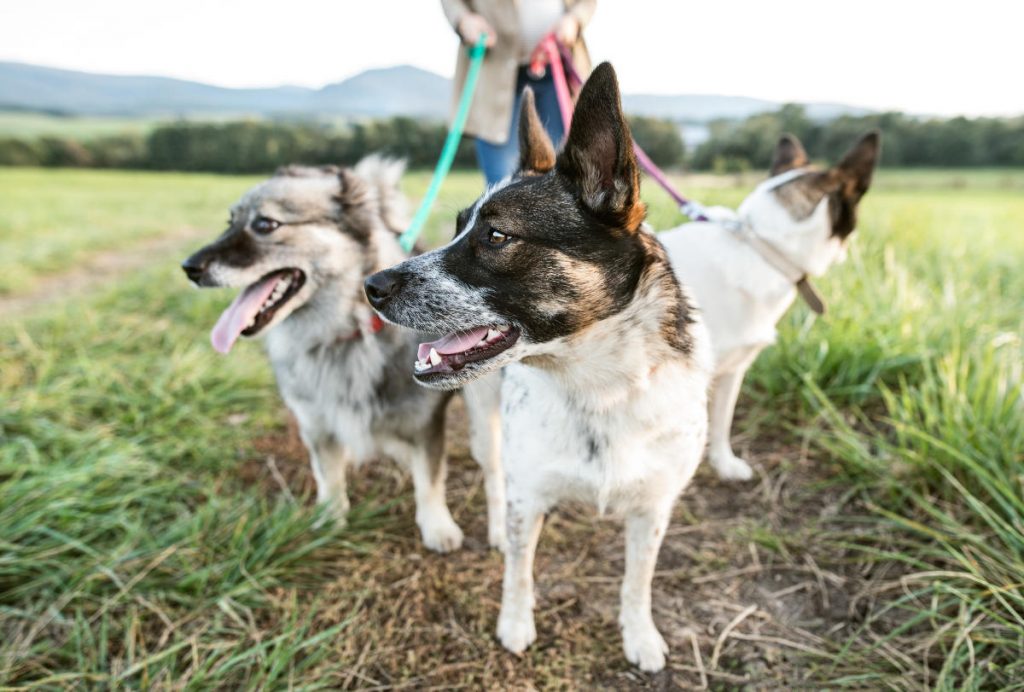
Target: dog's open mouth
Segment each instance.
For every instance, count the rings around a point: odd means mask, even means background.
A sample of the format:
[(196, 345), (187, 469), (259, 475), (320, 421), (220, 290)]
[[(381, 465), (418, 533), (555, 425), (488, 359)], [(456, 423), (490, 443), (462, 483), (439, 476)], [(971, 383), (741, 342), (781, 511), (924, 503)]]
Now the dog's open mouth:
[(214, 348), (220, 353), (227, 354), (239, 336), (253, 336), (260, 332), (273, 318), (277, 311), (300, 290), (305, 282), (305, 274), (298, 269), (283, 269), (271, 273), (244, 289), (219, 318), (211, 333), (211, 341)]
[(485, 361), (496, 356), (511, 347), (518, 340), (520, 333), (516, 327), (505, 325), (480, 327), (447, 335), (436, 341), (420, 344), (417, 355), (418, 359), (414, 365), (416, 378), (434, 375), (444, 375), (457, 372), (470, 363)]

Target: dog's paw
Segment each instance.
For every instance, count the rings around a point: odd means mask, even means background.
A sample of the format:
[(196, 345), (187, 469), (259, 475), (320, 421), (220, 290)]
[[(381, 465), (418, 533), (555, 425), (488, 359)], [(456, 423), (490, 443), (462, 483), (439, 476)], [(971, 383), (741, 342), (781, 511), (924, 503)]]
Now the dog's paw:
[(645, 623), (631, 623), (622, 625), (623, 647), (627, 660), (646, 672), (658, 672), (664, 668), (668, 646), (652, 622)]
[(424, 546), (430, 550), (441, 553), (451, 552), (460, 548), (463, 541), (463, 532), (448, 512), (442, 514), (438, 513), (418, 520)]
[(506, 553), (508, 545), (507, 537), (504, 526), (503, 526), (489, 528), (488, 535), (489, 543), (490, 547), (497, 550), (503, 554)]
[(497, 636), (504, 647), (511, 652), (518, 654), (523, 652), (536, 638), (535, 624), (532, 611), (521, 611), (516, 615), (510, 616), (503, 612), (500, 614), (497, 629)]
[(730, 452), (726, 454), (716, 455), (712, 455), (710, 460), (720, 479), (724, 480), (745, 481), (752, 479), (754, 475), (753, 469), (746, 461)]
[(341, 501), (337, 499), (318, 500), (318, 503), (322, 509), (320, 515), (313, 524), (314, 528), (320, 529), (330, 525), (338, 529), (342, 529), (346, 527), (348, 522), (347, 517), (349, 510), (349, 503), (346, 501)]

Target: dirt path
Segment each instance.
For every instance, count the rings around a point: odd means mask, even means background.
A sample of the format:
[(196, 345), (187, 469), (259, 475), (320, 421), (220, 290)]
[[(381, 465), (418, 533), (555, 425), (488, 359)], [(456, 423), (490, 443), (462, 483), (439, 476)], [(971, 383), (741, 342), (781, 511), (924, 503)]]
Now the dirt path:
[[(457, 401), (449, 415), (450, 454), (449, 505), (466, 533), (465, 548), (445, 557), (425, 552), (417, 539), (411, 488), (405, 476), (389, 465), (373, 464), (354, 473), (350, 493), (355, 502), (372, 496), (374, 506), (387, 505), (385, 529), (360, 529), (358, 520), (350, 527), (354, 540), (368, 547), (331, 563), (326, 584), (298, 598), (316, 598), (325, 605), (318, 630), (352, 617), (345, 636), (332, 639), (332, 659), (353, 661), (345, 686), (535, 689), (715, 689), (813, 687), (829, 677), (830, 658), (860, 624), (859, 611), (874, 579), (858, 571), (846, 552), (822, 545), (820, 534), (839, 504), (837, 495), (820, 486), (828, 471), (798, 448), (762, 440), (752, 449), (737, 448), (759, 468), (758, 480), (741, 484), (719, 482), (705, 465), (679, 503), (658, 562), (654, 603), (655, 618), (671, 649), (668, 668), (654, 677), (628, 666), (622, 654), (617, 619), (624, 550), (620, 523), (596, 518), (586, 508), (562, 507), (547, 516), (536, 563), (538, 641), (522, 658), (504, 652), (492, 635), (501, 593), (502, 557), (487, 547), (480, 473), (468, 456), (462, 407)], [(262, 485), (267, 494), (311, 503), (314, 491), (305, 451), (293, 430), (261, 439), (239, 474), (243, 483)]]
[(173, 261), (176, 265), (187, 249), (209, 235), (209, 229), (184, 228), (171, 233), (142, 240), (126, 248), (103, 251), (90, 255), (76, 267), (66, 271), (45, 275), (36, 280), (28, 292), (7, 296), (0, 296), (0, 318), (24, 316), (39, 308), (72, 297), (78, 297), (104, 287), (114, 280), (127, 274), (165, 262)]

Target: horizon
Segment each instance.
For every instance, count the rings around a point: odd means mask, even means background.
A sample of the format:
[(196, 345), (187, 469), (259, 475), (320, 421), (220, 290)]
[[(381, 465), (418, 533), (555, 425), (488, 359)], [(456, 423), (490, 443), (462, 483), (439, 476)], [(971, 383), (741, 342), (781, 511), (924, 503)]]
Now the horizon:
[[(318, 86), (308, 86), (291, 83), (284, 83), (249, 86), (232, 86), (194, 80), (168, 75), (128, 72), (123, 74), (95, 72), (60, 66), (1, 59), (0, 64), (18, 64), (23, 66), (72, 72), (93, 76), (156, 79), (167, 79), (205, 86), (234, 90), (295, 89), (318, 91), (337, 85), (368, 73), (400, 69), (415, 69), (450, 81), (451, 77), (420, 66), (406, 63), (371, 67), (338, 80)], [(656, 93), (623, 91), (623, 96), (636, 97), (662, 97), (666, 98), (681, 97), (747, 99), (767, 101), (773, 101), (780, 104), (788, 103), (843, 106), (853, 108), (868, 108), (860, 104), (830, 101), (809, 101), (787, 102), (741, 94), (699, 92)], [(932, 115), (930, 114), (912, 114), (916, 115)]]
[[(623, 92), (631, 95), (740, 97), (785, 102), (841, 104), (878, 111), (895, 110), (931, 116), (1014, 116), (1024, 114), (1024, 98), (1018, 90), (988, 86), (1013, 83), (1008, 74), (1016, 60), (1016, 30), (1024, 8), (1008, 8), (991, 0), (980, 0), (969, 15), (942, 12), (920, 0), (896, 4), (867, 0), (838, 25), (809, 0), (787, 0), (770, 6), (687, 8), (645, 0), (625, 4), (602, 0), (585, 34), (594, 61), (611, 60), (619, 73)], [(254, 12), (250, 4), (231, 0), (207, 6), (197, 0), (181, 0), (172, 14), (158, 6), (142, 6), (122, 0), (102, 0), (85, 5), (63, 0), (42, 0), (8, 9), (9, 26), (21, 26), (0, 47), (0, 60), (96, 74), (164, 77), (228, 88), (273, 88), (285, 86), (319, 89), (367, 71), (409, 65), (449, 78), (453, 70), (457, 41), (438, 4), (411, 0), (385, 0), (360, 8), (360, 22), (345, 22), (350, 13), (341, 5), (318, 7), (309, 0), (294, 0), (289, 13)], [(664, 50), (635, 50), (631, 37), (644, 34), (646, 46), (665, 46)], [(728, 27), (729, 45), (725, 49), (717, 27)], [(828, 25), (832, 34), (812, 41)], [(1008, 21), (987, 21), (995, 15)], [(402, 22), (390, 20), (401, 12)]]

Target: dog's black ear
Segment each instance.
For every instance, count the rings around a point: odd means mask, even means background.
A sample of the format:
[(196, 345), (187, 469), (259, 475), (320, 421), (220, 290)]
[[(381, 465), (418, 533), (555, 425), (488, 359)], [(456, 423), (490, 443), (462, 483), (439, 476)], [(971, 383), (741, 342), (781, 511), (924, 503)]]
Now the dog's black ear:
[(859, 202), (870, 186), (874, 170), (880, 154), (880, 133), (873, 130), (861, 138), (839, 163), (828, 171), (828, 179), (831, 184), (830, 201), (830, 211), (832, 219), (832, 234), (844, 239), (855, 230), (857, 223), (857, 209)]
[(542, 124), (536, 109), (534, 96), (531, 87), (526, 87), (523, 92), (521, 102), (518, 132), (520, 157), (518, 175), (536, 175), (546, 173), (554, 168), (555, 162), (555, 151), (550, 139)]
[(614, 70), (606, 61), (595, 69), (580, 93), (565, 146), (557, 161), (557, 170), (571, 180), (579, 189), (583, 203), (595, 213), (608, 216), (611, 225), (631, 231), (638, 230), (645, 214), (645, 208), (639, 197), (639, 180), (637, 163), (632, 146), (632, 138), (622, 110), (619, 88)]
[(770, 170), (770, 176), (775, 176), (795, 168), (806, 166), (809, 162), (805, 149), (797, 137), (791, 134), (783, 134), (778, 141), (773, 157)]
[(844, 196), (856, 203), (868, 191), (880, 153), (880, 131), (874, 130), (865, 135), (850, 149), (833, 169), (833, 173), (840, 182), (840, 188)]

